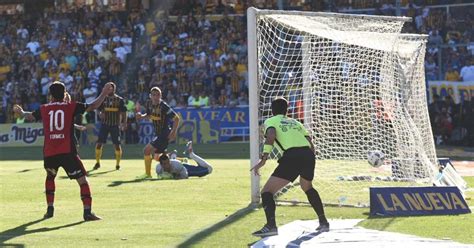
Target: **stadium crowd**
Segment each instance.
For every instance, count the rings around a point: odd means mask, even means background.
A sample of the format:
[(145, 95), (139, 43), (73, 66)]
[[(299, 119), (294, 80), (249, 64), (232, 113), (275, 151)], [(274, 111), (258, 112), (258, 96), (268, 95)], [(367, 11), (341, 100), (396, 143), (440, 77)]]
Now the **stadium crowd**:
[[(221, 1), (177, 0), (168, 13), (152, 12), (140, 9), (123, 12), (98, 11), (90, 6), (73, 7), (59, 10), (55, 8), (46, 9), (42, 15), (0, 15), (0, 93), (2, 97), (2, 110), (0, 114), (0, 123), (24, 122), (12, 114), (12, 105), (21, 104), (25, 110), (34, 110), (47, 100), (47, 89), (52, 82), (58, 80), (64, 82), (73, 99), (87, 102), (96, 97), (106, 82), (113, 81), (118, 85), (118, 93), (126, 98), (127, 108), (132, 113), (148, 98), (148, 90), (155, 85), (163, 89), (163, 98), (173, 107), (230, 107), (248, 104), (247, 47), (245, 9), (250, 6), (273, 9), (281, 7), (294, 10), (317, 11), (328, 10), (342, 12), (354, 9), (368, 9), (366, 14), (392, 15), (396, 13), (393, 1), (375, 0), (300, 1), (296, 0), (283, 1), (286, 6), (280, 6), (278, 0), (229, 1), (233, 4), (225, 4)], [(430, 35), (425, 64), (426, 80), (474, 81), (473, 11), (468, 11), (461, 15), (448, 15), (444, 8), (431, 8), (430, 5), (449, 4), (453, 1), (437, 0), (402, 0), (402, 15), (413, 17), (414, 21), (405, 27), (406, 32), (424, 33)], [(456, 104), (452, 97), (441, 98), (436, 96), (430, 106), (430, 112), (433, 131), (439, 143), (454, 143), (474, 145), (473, 98), (465, 95)], [(94, 115), (88, 114), (84, 121), (94, 122)]]

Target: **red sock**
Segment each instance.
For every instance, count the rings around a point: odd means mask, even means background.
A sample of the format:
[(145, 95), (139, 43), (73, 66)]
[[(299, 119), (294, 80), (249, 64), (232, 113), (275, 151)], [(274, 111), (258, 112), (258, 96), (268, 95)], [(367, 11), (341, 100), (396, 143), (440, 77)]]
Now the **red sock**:
[(46, 199), (48, 206), (53, 206), (54, 202), (55, 190), (55, 182), (54, 180), (55, 178), (51, 176), (47, 176), (45, 181), (45, 185)]
[(80, 191), (81, 197), (83, 204), (84, 208), (90, 209), (91, 207), (92, 200), (91, 195), (90, 189), (88, 183), (86, 183), (80, 185)]

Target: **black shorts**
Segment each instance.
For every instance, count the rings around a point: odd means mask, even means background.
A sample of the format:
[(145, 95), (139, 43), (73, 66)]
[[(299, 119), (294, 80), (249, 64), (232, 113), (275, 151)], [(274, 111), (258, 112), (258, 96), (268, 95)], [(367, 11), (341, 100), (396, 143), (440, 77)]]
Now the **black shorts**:
[(160, 136), (154, 136), (154, 137), (150, 143), (155, 149), (155, 153), (162, 153), (166, 152), (169, 143), (168, 140), (168, 135), (162, 135)]
[(285, 179), (292, 182), (299, 176), (307, 180), (312, 181), (314, 177), (315, 161), (315, 155), (309, 147), (300, 147), (296, 148), (291, 148), (284, 152), (283, 156), (278, 160), (278, 166), (274, 171), (272, 175), (279, 178)]
[(118, 125), (113, 126), (105, 125), (101, 125), (99, 132), (98, 139), (98, 141), (96, 142), (100, 143), (105, 144), (107, 140), (109, 132), (111, 135), (111, 137), (113, 144), (118, 145), (120, 144), (120, 133)]
[(50, 173), (56, 175), (58, 171), (59, 167), (63, 167), (67, 174), (70, 179), (77, 179), (81, 177), (86, 175), (87, 173), (77, 153), (68, 153), (66, 154), (60, 154), (44, 158), (44, 168)]

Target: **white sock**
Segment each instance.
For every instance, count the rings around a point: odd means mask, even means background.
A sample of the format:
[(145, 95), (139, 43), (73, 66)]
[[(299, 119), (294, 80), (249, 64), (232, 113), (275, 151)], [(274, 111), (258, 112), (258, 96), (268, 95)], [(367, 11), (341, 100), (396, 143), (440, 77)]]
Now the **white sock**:
[(206, 161), (193, 152), (189, 154), (189, 157), (195, 161), (200, 166), (208, 168), (209, 172), (209, 175), (212, 171), (212, 166)]

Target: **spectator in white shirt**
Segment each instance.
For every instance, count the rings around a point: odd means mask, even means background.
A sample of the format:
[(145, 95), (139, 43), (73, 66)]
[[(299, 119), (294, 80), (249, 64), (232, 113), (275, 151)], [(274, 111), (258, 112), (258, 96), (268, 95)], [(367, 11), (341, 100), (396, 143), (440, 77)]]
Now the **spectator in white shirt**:
[(67, 69), (67, 74), (64, 80), (64, 83), (67, 91), (70, 92), (72, 89), (72, 87), (74, 79), (72, 75), (70, 74), (68, 70)]
[(86, 103), (90, 103), (94, 101), (94, 100), (97, 96), (97, 92), (98, 92), (97, 88), (93, 86), (91, 82), (89, 80), (88, 85), (83, 91), (83, 95), (85, 99)]
[(97, 76), (94, 69), (90, 69), (87, 76), (90, 81), (98, 81), (99, 78), (98, 74)]
[(98, 43), (93, 46), (93, 50), (96, 51), (96, 54), (100, 54), (103, 50), (103, 44), (99, 43)]
[(34, 55), (38, 55), (39, 53), (39, 51), (40, 45), (38, 41), (31, 40), (33, 41), (28, 42), (26, 46)]
[(27, 39), (29, 34), (28, 30), (21, 25), (19, 29), (17, 29), (17, 35), (22, 39)]
[(58, 65), (56, 60), (49, 55), (48, 54), (48, 58), (44, 61), (43, 66), (43, 68), (48, 68), (49, 66), (53, 67), (57, 67)]
[(44, 72), (40, 82), (43, 96), (47, 96), (49, 88), (51, 82), (51, 78), (49, 77), (47, 72)]
[(127, 53), (128, 53), (126, 48), (122, 46), (120, 46), (114, 49), (114, 51), (116, 56), (119, 60), (121, 63), (125, 63), (126, 61), (126, 57)]
[(460, 75), (462, 81), (469, 81), (474, 82), (474, 59), (471, 59), (470, 64), (471, 65), (465, 65), (465, 66), (461, 68)]
[(436, 64), (433, 57), (429, 56), (427, 61), (425, 61), (425, 69), (426, 79), (429, 80), (435, 80), (436, 78), (437, 65)]
[(193, 91), (191, 95), (189, 96), (187, 100), (189, 108), (190, 107), (196, 107), (195, 104), (197, 101), (198, 103), (198, 99), (199, 99), (196, 93), (196, 92)]

